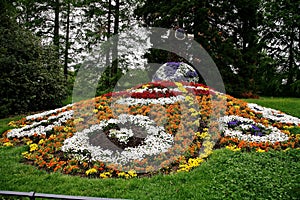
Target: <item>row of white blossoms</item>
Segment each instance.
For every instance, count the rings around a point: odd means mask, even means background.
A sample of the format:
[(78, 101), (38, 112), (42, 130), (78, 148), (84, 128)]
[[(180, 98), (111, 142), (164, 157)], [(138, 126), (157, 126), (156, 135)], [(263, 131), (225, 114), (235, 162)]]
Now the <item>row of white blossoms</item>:
[[(237, 116), (232, 115), (230, 116), (225, 116), (221, 118), (220, 117), (219, 123), (220, 121), (220, 129), (224, 134), (224, 136), (229, 136), (233, 138), (237, 138), (240, 140), (242, 140), (250, 142), (271, 142), (271, 143), (287, 141), (289, 139), (288, 135), (287, 135), (282, 132), (277, 128), (272, 126), (267, 126), (267, 127), (262, 124), (254, 122), (252, 119), (245, 118)], [(259, 135), (245, 134), (243, 133), (246, 132), (250, 132), (253, 127), (253, 126), (258, 127), (260, 128), (258, 129), (265, 129), (263, 130), (269, 132), (269, 134), (260, 136)], [(238, 126), (237, 130), (235, 130), (229, 127), (228, 123), (233, 122), (233, 121), (237, 121), (241, 123)]]
[[(289, 137), (277, 128), (272, 126), (267, 126), (267, 127), (262, 124), (254, 122), (252, 119), (245, 118), (237, 116), (232, 115), (230, 116), (225, 116), (219, 119), (220, 125), (220, 129), (224, 134), (224, 136), (227, 136), (250, 142), (271, 142), (271, 143), (288, 141)], [(261, 113), (263, 117), (271, 121), (284, 123), (296, 125), (296, 126), (300, 124), (300, 119), (286, 114), (274, 109), (263, 107), (253, 103), (247, 103), (248, 107), (252, 110), (258, 113)], [(269, 134), (260, 136), (251, 134), (243, 134), (252, 130), (253, 126), (260, 127), (260, 129), (264, 129), (264, 131), (269, 132)], [(240, 125), (238, 126), (237, 131), (229, 127), (228, 123), (233, 121), (239, 121)]]

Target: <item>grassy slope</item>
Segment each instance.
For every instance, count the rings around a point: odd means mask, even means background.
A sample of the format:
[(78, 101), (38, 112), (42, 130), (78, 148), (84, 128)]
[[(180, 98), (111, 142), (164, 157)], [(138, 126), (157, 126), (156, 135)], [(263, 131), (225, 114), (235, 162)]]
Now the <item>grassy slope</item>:
[(263, 106), (273, 108), (282, 111), (286, 113), (294, 116), (300, 118), (300, 98), (278, 98), (266, 97), (262, 97), (259, 99), (243, 99), (246, 101), (250, 103), (256, 103)]
[(251, 153), (232, 152), (224, 149), (216, 151), (206, 163), (189, 173), (181, 173), (167, 176), (159, 175), (152, 178), (139, 178), (127, 180), (121, 179), (108, 179), (104, 180), (96, 179), (91, 179), (61, 175), (56, 173), (48, 174), (46, 172), (37, 170), (32, 166), (27, 166), (19, 163), (20, 158), (20, 154), (24, 149), (24, 147), (13, 148), (8, 147), (0, 149), (1, 161), (1, 190), (30, 191), (34, 191), (44, 193), (49, 193), (77, 195), (120, 198), (139, 199), (296, 199), (300, 189), (299, 181), (300, 157), (299, 150), (292, 150), (285, 152)]
[[(55, 173), (49, 174), (43, 171), (38, 170), (31, 166), (20, 164), (21, 152), (24, 151), (24, 147), (6, 147), (0, 149), (0, 190), (27, 191), (34, 191), (44, 193), (106, 197), (134, 199), (296, 199), (300, 194), (300, 157), (299, 150), (292, 150), (285, 152), (251, 153), (232, 152), (224, 149), (215, 151), (209, 160), (196, 169), (189, 173), (180, 173), (167, 176), (159, 175), (152, 178), (139, 178), (127, 180), (121, 179), (107, 179), (107, 180), (72, 177)], [(285, 112), (294, 112), (296, 116), (300, 116), (300, 112), (295, 109), (300, 107), (300, 102), (295, 99), (271, 99), (266, 98), (266, 104), (262, 104), (255, 100), (255, 102), (264, 106), (276, 108), (280, 105)], [(3, 120), (0, 120), (0, 131), (7, 129), (7, 126), (3, 126)], [(276, 105), (270, 102), (276, 100)], [(284, 102), (282, 105), (277, 102)]]
[(18, 120), (22, 118), (22, 116), (16, 116), (16, 117), (1, 119), (0, 120), (0, 133), (2, 133), (7, 130), (11, 129), (13, 127), (8, 126), (8, 124), (9, 122), (14, 120)]

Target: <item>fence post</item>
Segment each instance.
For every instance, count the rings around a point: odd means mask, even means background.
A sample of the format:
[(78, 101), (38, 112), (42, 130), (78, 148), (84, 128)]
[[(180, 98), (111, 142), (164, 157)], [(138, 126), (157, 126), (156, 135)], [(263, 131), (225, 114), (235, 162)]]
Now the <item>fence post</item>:
[(30, 198), (29, 196), (30, 200), (35, 200), (35, 192), (30, 192)]

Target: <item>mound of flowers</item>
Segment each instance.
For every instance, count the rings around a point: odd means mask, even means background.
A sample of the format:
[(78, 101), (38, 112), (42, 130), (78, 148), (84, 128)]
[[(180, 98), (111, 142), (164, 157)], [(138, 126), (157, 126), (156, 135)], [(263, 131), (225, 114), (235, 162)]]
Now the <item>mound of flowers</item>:
[(152, 79), (152, 81), (160, 81), (164, 80), (173, 81), (181, 81), (194, 82), (198, 82), (199, 80), (199, 76), (197, 72), (194, 68), (187, 64), (183, 62), (168, 62), (164, 64), (157, 70)]
[(140, 176), (148, 176), (158, 173), (171, 173), (190, 170), (200, 165), (213, 152), (213, 148), (227, 148), (233, 151), (252, 151), (265, 152), (271, 149), (278, 150), (286, 150), (290, 148), (299, 148), (300, 128), (300, 119), (296, 118), (273, 109), (265, 108), (255, 104), (251, 104), (213, 90), (204, 85), (191, 82), (158, 81), (137, 86), (129, 90), (110, 93), (92, 99), (86, 100), (53, 110), (29, 116), (18, 121), (9, 122), (14, 128), (2, 134), (1, 142), (3, 146), (25, 145), (27, 150), (22, 153), (24, 162), (35, 166), (40, 169), (68, 174), (90, 177), (111, 178), (109, 177), (129, 178)]

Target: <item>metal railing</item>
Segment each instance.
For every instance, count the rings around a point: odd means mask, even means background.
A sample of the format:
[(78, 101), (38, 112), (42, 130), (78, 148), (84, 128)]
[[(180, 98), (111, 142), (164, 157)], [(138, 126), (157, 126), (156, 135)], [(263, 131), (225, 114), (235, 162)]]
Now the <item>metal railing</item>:
[(7, 191), (1, 191), (0, 189), (0, 196), (4, 195), (5, 196), (12, 196), (27, 197), (31, 200), (35, 200), (37, 198), (55, 199), (70, 200), (125, 200), (123, 199), (103, 198), (92, 197), (80, 196), (61, 195), (53, 194), (38, 193), (32, 192), (25, 192)]

